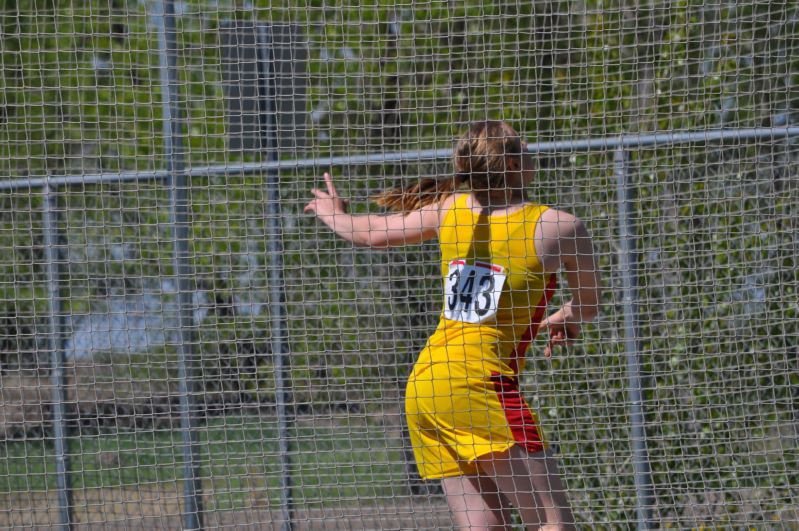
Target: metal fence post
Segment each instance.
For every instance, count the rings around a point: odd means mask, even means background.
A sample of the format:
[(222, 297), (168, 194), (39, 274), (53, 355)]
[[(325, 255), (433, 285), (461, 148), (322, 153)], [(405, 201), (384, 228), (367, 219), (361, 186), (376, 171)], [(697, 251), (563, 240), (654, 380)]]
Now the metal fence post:
[(44, 243), (47, 268), (47, 283), (49, 307), (48, 315), (50, 328), (49, 342), (50, 360), (50, 373), (54, 448), (56, 469), (56, 479), (59, 509), (59, 530), (64, 531), (72, 530), (72, 497), (68, 440), (68, 429), (65, 409), (66, 397), (65, 351), (64, 350), (60, 282), (60, 255), (58, 247), (60, 241), (58, 229), (57, 196), (46, 184), (42, 190), (42, 196)]
[(619, 224), (619, 265), (622, 281), (624, 324), (624, 342), (627, 361), (628, 383), (628, 393), (630, 402), (631, 436), (636, 493), (637, 529), (642, 530), (653, 529), (653, 524), (651, 515), (654, 502), (653, 486), (646, 442), (645, 423), (643, 408), (642, 383), (640, 374), (641, 358), (638, 342), (638, 319), (637, 296), (638, 283), (636, 265), (635, 227), (630, 207), (628, 172), (627, 164), (629, 155), (624, 147), (617, 147), (614, 156), (614, 171), (617, 183), (617, 193)]
[[(271, 334), (271, 344), (274, 363), (278, 437), (278, 448), (281, 470), (281, 527), (283, 531), (291, 531), (294, 526), (294, 510), (290, 434), (293, 423), (292, 400), (288, 359), (289, 353), (283, 273), (282, 219), (279, 184), (279, 170), (274, 168), (266, 170), (266, 226), (268, 242)], [(273, 67), (272, 39), (264, 26), (257, 26), (261, 69), (259, 74), (261, 94), (260, 103), (261, 133), (268, 162), (278, 161), (278, 145), (274, 104), (275, 92), (272, 81)]]
[(194, 329), (189, 246), (189, 219), (188, 186), (183, 149), (177, 66), (177, 44), (174, 6), (172, 0), (156, 0), (154, 19), (158, 32), (160, 71), (163, 116), (164, 146), (167, 159), (168, 182), (170, 195), (170, 223), (173, 229), (174, 247), (173, 268), (177, 283), (179, 340), (177, 346), (179, 377), (179, 404), (184, 466), (183, 523), (184, 529), (203, 529), (202, 485), (200, 475), (199, 446), (197, 428), (196, 410), (193, 406), (197, 375), (196, 366), (197, 360), (191, 349), (196, 345)]

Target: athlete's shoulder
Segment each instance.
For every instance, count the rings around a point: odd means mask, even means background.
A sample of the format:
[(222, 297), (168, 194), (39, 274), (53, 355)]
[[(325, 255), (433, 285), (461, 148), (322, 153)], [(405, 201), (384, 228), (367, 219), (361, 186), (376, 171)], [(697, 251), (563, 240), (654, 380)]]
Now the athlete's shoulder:
[(454, 210), (455, 205), (460, 201), (462, 202), (462, 197), (469, 194), (456, 193), (448, 196), (439, 202), (429, 205), (429, 208), (437, 213), (440, 222), (443, 223), (451, 211)]
[(543, 207), (543, 211), (541, 212), (540, 219), (542, 223), (561, 227), (561, 229), (568, 228), (569, 226), (573, 226), (581, 221), (576, 216), (566, 211), (557, 209), (550, 207)]
[(583, 222), (577, 217), (569, 212), (555, 209), (549, 209), (542, 213), (536, 228), (536, 239), (551, 243), (558, 242), (571, 241), (577, 238), (583, 238), (588, 234), (587, 230)]
[(442, 210), (447, 210), (453, 207), (457, 203), (463, 203), (470, 194), (463, 192), (456, 192), (446, 197), (440, 204)]

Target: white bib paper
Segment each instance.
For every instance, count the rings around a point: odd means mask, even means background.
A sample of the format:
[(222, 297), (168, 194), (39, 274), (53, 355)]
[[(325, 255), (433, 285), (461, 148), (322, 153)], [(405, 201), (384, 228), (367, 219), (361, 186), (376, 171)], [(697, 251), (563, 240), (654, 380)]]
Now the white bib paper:
[(450, 262), (445, 284), (444, 318), (475, 324), (483, 322), (494, 317), (498, 309), (499, 301), (506, 278), (505, 270), (500, 266), (483, 262), (475, 262), (474, 265), (467, 264), (465, 260), (459, 259)]

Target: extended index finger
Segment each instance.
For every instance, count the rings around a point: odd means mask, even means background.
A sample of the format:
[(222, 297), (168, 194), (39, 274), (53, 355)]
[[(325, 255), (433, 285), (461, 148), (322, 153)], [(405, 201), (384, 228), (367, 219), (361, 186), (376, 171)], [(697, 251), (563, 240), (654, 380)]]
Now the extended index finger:
[(324, 174), (324, 178), (327, 189), (329, 194), (334, 197), (337, 197), (337, 195), (335, 187), (333, 183), (332, 177), (329, 172), (325, 172)]

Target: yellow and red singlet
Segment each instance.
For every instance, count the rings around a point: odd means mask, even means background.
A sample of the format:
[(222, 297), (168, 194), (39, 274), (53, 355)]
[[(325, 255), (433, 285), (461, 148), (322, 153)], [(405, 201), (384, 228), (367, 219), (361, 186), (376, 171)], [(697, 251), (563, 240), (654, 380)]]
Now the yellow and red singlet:
[(409, 379), (406, 391), (406, 412), (417, 464), (422, 477), (430, 479), (476, 473), (475, 459), (486, 454), (503, 451), (518, 443), (532, 453), (543, 449), (544, 445), (535, 417), (519, 392), (518, 375), (523, 366), (525, 353), (545, 313), (547, 303), (555, 286), (555, 276), (545, 273), (535, 249), (534, 236), (538, 220), (547, 207), (530, 203), (508, 215), (487, 215), (474, 212), (468, 204), (469, 194), (458, 195), (442, 222), (439, 235), (444, 286), (443, 309), (439, 325), (420, 354)]

